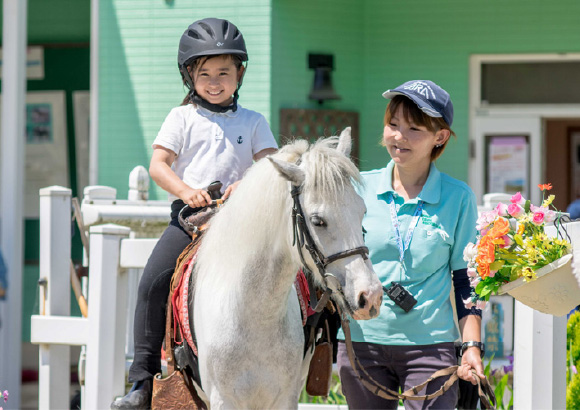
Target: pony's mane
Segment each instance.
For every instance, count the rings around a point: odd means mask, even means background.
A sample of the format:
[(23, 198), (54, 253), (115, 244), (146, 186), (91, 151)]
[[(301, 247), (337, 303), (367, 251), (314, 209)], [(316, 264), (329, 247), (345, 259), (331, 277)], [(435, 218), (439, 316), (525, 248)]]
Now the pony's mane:
[[(219, 271), (227, 272), (252, 263), (256, 257), (256, 253), (266, 249), (274, 254), (280, 253), (282, 247), (289, 249), (292, 239), (290, 219), (290, 212), (292, 205), (289, 182), (279, 174), (268, 159), (264, 158), (256, 163), (247, 171), (235, 192), (211, 221), (211, 226), (204, 237), (198, 258), (198, 265), (213, 264), (212, 258), (217, 259), (224, 268)], [(272, 157), (292, 163), (299, 163), (301, 168), (305, 173), (303, 191), (314, 192), (322, 198), (334, 199), (347, 185), (360, 181), (360, 174), (355, 165), (344, 155), (335, 149), (338, 143), (338, 137), (321, 138), (313, 145), (304, 140), (297, 140), (283, 147)], [(208, 273), (209, 269), (199, 269)], [(235, 278), (227, 277), (230, 281)]]

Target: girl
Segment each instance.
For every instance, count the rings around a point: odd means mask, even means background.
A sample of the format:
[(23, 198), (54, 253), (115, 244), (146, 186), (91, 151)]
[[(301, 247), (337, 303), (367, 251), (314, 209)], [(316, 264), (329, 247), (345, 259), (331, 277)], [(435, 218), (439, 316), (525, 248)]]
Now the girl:
[(149, 408), (151, 400), (152, 377), (161, 371), (160, 354), (165, 328), (165, 310), (171, 279), (178, 256), (191, 241), (191, 237), (178, 224), (178, 213), (186, 204), (195, 209), (210, 204), (211, 199), (205, 188), (213, 181), (221, 181), (225, 189), (222, 199), (229, 198), (244, 172), (256, 161), (276, 151), (277, 144), (264, 117), (259, 113), (245, 109), (237, 104), (238, 94), (245, 70), (243, 63), (248, 60), (244, 39), (237, 27), (227, 20), (208, 18), (192, 23), (181, 37), (178, 55), (178, 65), (184, 83), (189, 91), (182, 105), (173, 109), (166, 118), (153, 144), (154, 150), (150, 165), (150, 175), (159, 186), (168, 192), (173, 201), (171, 209), (171, 222), (159, 240), (146, 265), (139, 286), (134, 325), (135, 356), (129, 374), (129, 381), (135, 384), (126, 396), (112, 403), (111, 409)]
[[(457, 313), (463, 341), (461, 366), (457, 372), (461, 378), (475, 383), (471, 369), (484, 378), (481, 357), (483, 353), (480, 331), (481, 310), (466, 310), (462, 298), (469, 297), (470, 289), (463, 253), (464, 247), (475, 239), (477, 212), (474, 194), (466, 184), (439, 172), (433, 163), (443, 152), (452, 133), (453, 106), (448, 93), (433, 82), (417, 80), (408, 82), (383, 94), (390, 102), (386, 109), (382, 143), (392, 158), (385, 168), (362, 173), (364, 183), (361, 194), (368, 209), (362, 224), (367, 229), (366, 240), (373, 266), (387, 291), (383, 306), (377, 319), (351, 323), (352, 338), (356, 355), (371, 377), (393, 391), (404, 391), (423, 382), (437, 370), (457, 364), (454, 342), (459, 336), (456, 329), (450, 295), (452, 280), (455, 287)], [(343, 391), (351, 408), (373, 408), (396, 409), (399, 401), (384, 399), (367, 390), (354, 374), (343, 343), (338, 344), (338, 366)], [(455, 408), (457, 399), (457, 383), (447, 393), (429, 401), (405, 401), (405, 409), (431, 408), (446, 409)], [(420, 394), (431, 393), (439, 389), (445, 380), (435, 379)]]

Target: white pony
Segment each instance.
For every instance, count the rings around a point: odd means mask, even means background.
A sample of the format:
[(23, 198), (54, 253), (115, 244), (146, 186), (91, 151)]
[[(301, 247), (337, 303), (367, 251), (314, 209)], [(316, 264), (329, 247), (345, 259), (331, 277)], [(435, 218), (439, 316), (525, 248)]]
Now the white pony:
[(348, 157), (351, 145), (350, 127), (339, 136), (320, 140), (312, 145), (302, 139), (284, 147), (277, 153), (254, 164), (248, 171), (234, 194), (212, 220), (198, 253), (196, 269), (197, 278), (193, 310), (202, 385), (212, 408), (276, 409), (297, 408), (299, 396), (304, 381), (301, 369), (303, 359), (304, 341), (300, 309), (293, 283), (302, 264), (298, 249), (293, 243), (292, 207), (296, 206), (291, 195), (293, 186), (311, 237), (322, 258), (331, 256), (322, 270), (328, 277), (323, 277), (309, 252), (302, 249), (304, 261), (320, 286), (333, 289), (332, 296), (342, 309), (358, 319), (370, 319), (378, 314), (382, 300), (382, 287), (367, 257), (362, 234), (362, 220), (365, 209), (363, 201), (355, 192), (353, 185), (359, 178), (359, 172)]

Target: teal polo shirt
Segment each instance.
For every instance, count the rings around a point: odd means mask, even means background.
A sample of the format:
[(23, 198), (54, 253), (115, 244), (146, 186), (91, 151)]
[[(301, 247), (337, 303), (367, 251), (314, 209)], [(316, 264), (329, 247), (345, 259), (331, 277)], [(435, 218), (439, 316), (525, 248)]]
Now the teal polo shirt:
[[(396, 304), (385, 294), (379, 317), (368, 321), (351, 321), (352, 341), (391, 345), (423, 345), (455, 341), (459, 336), (454, 320), (450, 295), (452, 280), (451, 271), (467, 268), (463, 257), (463, 251), (468, 242), (475, 242), (476, 232), (477, 209), (475, 197), (471, 189), (464, 183), (438, 171), (435, 165), (431, 164), (428, 178), (419, 196), (406, 202), (393, 190), (392, 183), (393, 160), (385, 168), (361, 173), (363, 182), (359, 191), (366, 204), (367, 212), (363, 220), (363, 226), (366, 230), (365, 240), (374, 269), (383, 285), (389, 287), (393, 281), (402, 284), (415, 298), (418, 302), (408, 314)], [(404, 260), (400, 261), (395, 229), (392, 222), (389, 201), (392, 196), (395, 204), (403, 243), (419, 201), (423, 201), (423, 208), (414, 231), (409, 247), (404, 254)], [(338, 339), (345, 339), (341, 329)]]

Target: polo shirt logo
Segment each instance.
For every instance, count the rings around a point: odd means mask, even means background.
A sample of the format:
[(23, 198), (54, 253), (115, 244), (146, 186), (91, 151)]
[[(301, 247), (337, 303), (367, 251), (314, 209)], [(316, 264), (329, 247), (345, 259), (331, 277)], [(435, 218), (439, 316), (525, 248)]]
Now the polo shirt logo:
[(244, 143), (243, 142), (243, 137), (241, 136), (240, 135), (237, 139), (237, 143), (240, 144)]

